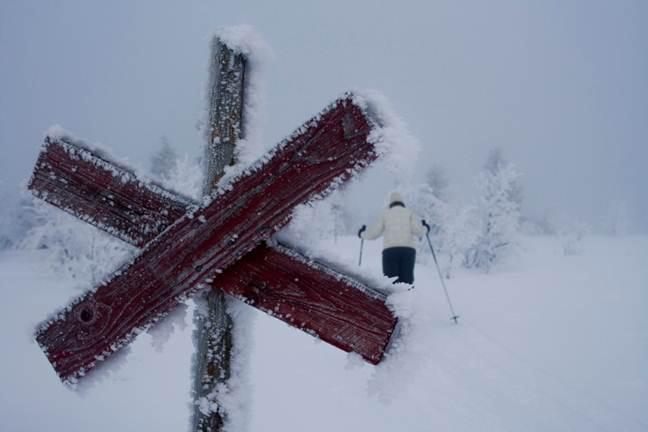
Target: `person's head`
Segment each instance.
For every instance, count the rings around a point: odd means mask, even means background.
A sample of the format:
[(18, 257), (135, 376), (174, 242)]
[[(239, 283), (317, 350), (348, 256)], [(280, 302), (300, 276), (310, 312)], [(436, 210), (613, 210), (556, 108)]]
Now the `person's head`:
[(389, 206), (390, 208), (395, 206), (396, 205), (405, 206), (402, 197), (399, 192), (395, 191), (393, 191), (390, 195), (389, 202)]

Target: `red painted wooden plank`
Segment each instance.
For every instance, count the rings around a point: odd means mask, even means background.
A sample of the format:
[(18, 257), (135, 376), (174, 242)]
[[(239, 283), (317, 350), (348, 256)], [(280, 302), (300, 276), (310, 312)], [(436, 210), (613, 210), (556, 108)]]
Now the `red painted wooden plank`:
[(295, 206), (329, 190), (334, 184), (348, 179), (355, 170), (361, 169), (377, 158), (371, 143), (367, 140), (371, 125), (363, 112), (348, 99), (338, 102), (319, 117), (308, 122), (290, 138), (276, 148), (267, 159), (239, 178), (227, 189), (221, 190), (217, 200), (180, 218), (161, 235), (146, 246), (141, 255), (94, 291), (80, 298), (70, 307), (40, 329), (36, 337), (60, 377), (65, 380), (76, 378), (131, 339), (137, 329), (152, 322), (176, 304), (180, 298), (194, 291), (198, 283), (219, 269), (225, 269), (287, 223)]
[(214, 281), (213, 285), (250, 304), (347, 352), (355, 352), (373, 364), (380, 363), (396, 323), (396, 319), (386, 305), (384, 295), (351, 278), (346, 277), (322, 264), (309, 261), (306, 257), (282, 246), (271, 247), (260, 245), (243, 259), (235, 263), (220, 277)]
[[(219, 276), (215, 285), (246, 302), (330, 343), (346, 351), (354, 351), (372, 363), (379, 362), (396, 320), (385, 306), (381, 295), (363, 285), (329, 268), (309, 264), (300, 254), (285, 247), (272, 248), (258, 247)], [(157, 235), (170, 225), (169, 218), (182, 215), (187, 209), (189, 200), (164, 190), (160, 186), (139, 181), (132, 171), (117, 165), (81, 144), (68, 138), (48, 138), (35, 167), (30, 186), (34, 194), (57, 206), (65, 203), (65, 210), (113, 234), (126, 230), (122, 238), (146, 240)], [(160, 206), (170, 205), (161, 209), (168, 217), (153, 225), (143, 223), (139, 215), (150, 215), (150, 210), (142, 203), (155, 203)], [(313, 298), (327, 296), (326, 307), (336, 306), (332, 312), (321, 312)], [(104, 198), (108, 196), (97, 183), (110, 185), (110, 200)], [(295, 277), (303, 282), (294, 284)], [(263, 286), (260, 294), (256, 288)]]
[(191, 201), (154, 183), (142, 181), (130, 170), (111, 161), (106, 157), (85, 147), (82, 142), (66, 137), (53, 138), (46, 137), (44, 146), (37, 160), (28, 188), (38, 197), (135, 246), (142, 247), (184, 214)]

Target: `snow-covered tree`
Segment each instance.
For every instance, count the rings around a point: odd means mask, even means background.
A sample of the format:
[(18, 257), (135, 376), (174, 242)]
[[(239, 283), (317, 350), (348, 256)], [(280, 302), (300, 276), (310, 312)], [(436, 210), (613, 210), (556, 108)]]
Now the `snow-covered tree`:
[[(432, 195), (424, 184), (419, 192), (423, 202), (433, 203), (427, 213), (422, 213), (431, 226), (430, 239), (433, 246), (443, 273), (446, 278), (450, 278), (454, 270), (463, 264), (463, 258), (469, 249), (474, 246), (478, 233), (478, 219), (475, 208), (454, 202), (445, 202)], [(431, 255), (426, 241), (422, 246), (423, 256)]]
[(479, 233), (478, 229), (479, 225), (477, 212), (475, 207), (455, 205), (450, 204), (446, 208), (446, 212), (444, 217), (445, 223), (442, 228), (441, 235), (444, 240), (442, 252), (447, 256), (447, 261), (441, 265), (444, 274), (446, 278), (450, 278), (454, 270), (464, 264), (464, 258), (469, 250), (475, 245)]
[[(134, 251), (133, 247), (58, 209), (35, 198), (25, 191), (15, 217), (14, 231), (22, 232), (17, 247), (24, 249), (36, 249), (44, 251), (44, 258), (55, 270), (87, 282), (96, 282), (105, 275), (115, 270), (119, 262)], [(166, 187), (195, 198), (199, 196), (202, 183), (202, 171), (199, 161), (192, 160), (187, 156), (179, 158), (169, 144), (163, 137), (161, 149), (151, 158), (151, 173)]]
[(31, 229), (36, 226), (44, 223), (45, 219), (42, 213), (36, 206), (36, 200), (28, 191), (23, 191), (20, 195), (17, 203), (11, 208), (4, 209), (4, 213), (0, 222), (0, 231), (1, 241), (5, 247), (19, 246), (20, 243)]
[(201, 159), (190, 158), (187, 154), (179, 156), (166, 137), (161, 137), (161, 147), (155, 152), (151, 158), (151, 164), (150, 173), (154, 180), (158, 181), (164, 186), (175, 191), (196, 199), (200, 198), (203, 178), (203, 171)]
[[(449, 182), (444, 170), (439, 166), (434, 166), (427, 171), (425, 178), (425, 182), (415, 186), (411, 191), (406, 192), (407, 201), (410, 206), (415, 212), (429, 223), (431, 227), (431, 236), (437, 236), (446, 222), (446, 216), (448, 204), (448, 188)], [(436, 240), (442, 241), (441, 238)]]
[(589, 229), (586, 224), (579, 222), (571, 222), (571, 223), (563, 227), (560, 234), (561, 241), (564, 255), (580, 255), (584, 249), (584, 241)]
[[(445, 277), (450, 278), (454, 269), (461, 265), (467, 249), (473, 245), (476, 236), (474, 209), (451, 201), (449, 191), (449, 180), (443, 169), (439, 166), (435, 166), (426, 173), (425, 182), (414, 187), (412, 191), (406, 194), (413, 210), (431, 225), (430, 239)], [(423, 262), (432, 258), (427, 240), (420, 245), (420, 257)]]
[[(489, 153), (484, 167), (484, 171), (492, 175), (496, 175), (502, 167), (506, 167), (510, 165), (504, 156), (503, 151), (498, 147), (494, 147)], [(512, 180), (508, 194), (510, 200), (516, 203), (520, 210), (522, 207), (524, 191), (522, 185), (519, 180), (519, 175), (516, 179)]]
[(441, 200), (435, 195), (434, 191), (430, 185), (426, 183), (422, 183), (413, 187), (412, 190), (405, 191), (405, 197), (407, 205), (413, 210), (415, 214), (419, 216), (427, 222), (431, 227), (431, 235), (437, 235), (444, 223), (444, 207), (448, 204)]
[(334, 192), (326, 198), (321, 200), (316, 200), (307, 204), (297, 206), (295, 210), (291, 221), (286, 228), (283, 229), (278, 237), (282, 241), (295, 245), (299, 244), (306, 245), (314, 245), (324, 241), (335, 241), (336, 231), (344, 228), (344, 214), (341, 210), (343, 199), (342, 195), (340, 190)]
[(20, 212), (31, 225), (18, 245), (19, 249), (40, 250), (44, 251), (44, 259), (55, 271), (86, 282), (95, 283), (114, 270), (123, 259), (133, 252), (133, 247), (62, 211), (35, 198), (25, 196), (22, 201)]
[(334, 240), (337, 244), (338, 237), (345, 234), (346, 232), (345, 213), (345, 209), (342, 196), (340, 193), (335, 193), (331, 198), (331, 212), (333, 219), (333, 232)]
[(468, 267), (484, 268), (488, 272), (496, 261), (515, 245), (520, 221), (520, 198), (519, 175), (513, 164), (504, 161), (500, 152), (496, 150), (490, 154), (485, 168), (478, 178), (479, 202), (477, 207), (478, 223), (477, 236), (474, 245), (465, 252), (464, 264)]
[(25, 221), (18, 217), (17, 205), (13, 201), (5, 189), (3, 189), (3, 184), (0, 179), (0, 202), (4, 203), (0, 208), (0, 250), (8, 249), (14, 246), (16, 239), (21, 237), (24, 233), (25, 229)]
[(173, 168), (169, 173), (162, 181), (164, 185), (177, 192), (196, 199), (200, 197), (203, 184), (203, 174), (202, 163), (200, 159), (192, 158), (185, 154), (177, 158)]
[(433, 165), (426, 173), (425, 183), (430, 187), (432, 194), (438, 199), (447, 202), (449, 198), (449, 180), (445, 170), (439, 165)]
[[(428, 183), (421, 183), (405, 187), (401, 187), (401, 192), (403, 196), (405, 204), (420, 218), (424, 220), (431, 226), (430, 237), (437, 253), (440, 254), (442, 240), (440, 236), (441, 227), (444, 226), (443, 213), (440, 209), (443, 204), (435, 195), (431, 187)], [(417, 262), (426, 263), (431, 259), (431, 253), (426, 241), (418, 243), (418, 247)]]
[(161, 145), (158, 151), (151, 157), (151, 167), (150, 171), (154, 178), (158, 180), (164, 180), (168, 179), (173, 171), (176, 167), (178, 160), (177, 154), (171, 146), (169, 140), (164, 136), (160, 139)]

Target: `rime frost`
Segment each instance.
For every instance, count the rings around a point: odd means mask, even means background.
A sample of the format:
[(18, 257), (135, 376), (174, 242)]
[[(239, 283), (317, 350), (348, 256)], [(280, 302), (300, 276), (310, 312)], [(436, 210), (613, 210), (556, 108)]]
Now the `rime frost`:
[(370, 117), (377, 119), (378, 127), (374, 128), (369, 138), (376, 147), (378, 152), (386, 163), (387, 170), (400, 176), (407, 177), (412, 174), (421, 148), (418, 139), (411, 134), (406, 124), (393, 109), (387, 98), (380, 92), (373, 90), (356, 90), (352, 92), (354, 102), (368, 113)]

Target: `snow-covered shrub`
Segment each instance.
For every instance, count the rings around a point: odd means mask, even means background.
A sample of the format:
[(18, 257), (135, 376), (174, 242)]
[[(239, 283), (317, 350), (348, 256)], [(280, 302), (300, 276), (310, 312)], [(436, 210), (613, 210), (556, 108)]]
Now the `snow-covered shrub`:
[[(425, 182), (414, 186), (405, 190), (405, 195), (408, 206), (422, 219), (426, 221), (431, 227), (430, 233), (430, 237), (437, 250), (444, 251), (445, 236), (442, 235), (444, 227), (447, 223), (446, 218), (448, 203), (448, 178), (442, 168), (438, 166), (434, 166), (426, 172)], [(427, 244), (424, 249), (429, 255), (429, 249)]]
[(5, 247), (0, 247), (0, 249), (5, 248), (17, 247), (30, 229), (37, 224), (41, 223), (39, 216), (34, 206), (35, 201), (32, 195), (24, 190), (20, 195), (19, 199), (17, 203), (7, 208), (3, 208), (0, 218), (0, 243)]
[(114, 270), (123, 259), (133, 252), (133, 247), (62, 211), (36, 199), (23, 201), (21, 214), (32, 221), (32, 225), (18, 244), (18, 248), (32, 250), (42, 250), (46, 252), (46, 261), (52, 269), (73, 278), (79, 279), (85, 282), (95, 283)]
[(479, 226), (476, 208), (470, 206), (450, 205), (446, 208), (445, 223), (442, 230), (442, 234), (444, 238), (443, 249), (448, 258), (445, 264), (441, 263), (442, 270), (446, 278), (450, 278), (454, 270), (464, 264), (464, 259), (469, 250), (475, 245), (479, 234), (478, 228)]
[(180, 193), (193, 198), (198, 199), (202, 193), (203, 171), (202, 162), (198, 159), (192, 158), (185, 154), (179, 157), (176, 152), (172, 147), (167, 139), (163, 137), (161, 147), (152, 157), (150, 163), (150, 174), (152, 178), (166, 187)]
[(445, 170), (439, 165), (433, 165), (427, 172), (425, 178), (425, 184), (427, 184), (433, 192), (434, 196), (438, 199), (445, 202), (449, 202), (449, 190), (450, 182)]
[(170, 177), (172, 171), (176, 168), (178, 157), (175, 151), (171, 146), (168, 138), (163, 136), (161, 139), (161, 146), (157, 152), (151, 157), (151, 167), (150, 171), (153, 177), (157, 179), (166, 179)]
[[(70, 277), (82, 280), (93, 284), (114, 271), (122, 260), (134, 253), (135, 248), (61, 210), (32, 197), (28, 192), (24, 193), (15, 217), (14, 231), (21, 232), (17, 247), (23, 249), (36, 249), (45, 251), (45, 259), (53, 269)], [(152, 172), (160, 183), (169, 188), (189, 196), (198, 197), (202, 181), (200, 163), (187, 157), (177, 157), (167, 141), (163, 141), (162, 147), (152, 158)]]
[[(486, 161), (484, 165), (484, 172), (495, 175), (503, 168), (514, 168), (514, 165), (509, 162), (504, 158), (502, 150), (496, 146), (489, 153)], [(519, 175), (514, 178), (510, 179), (510, 183), (507, 195), (509, 200), (517, 204), (519, 210), (521, 210), (523, 201), (523, 189)]]
[[(448, 204), (440, 199), (439, 199), (431, 185), (427, 183), (423, 183), (415, 186), (404, 193), (407, 206), (419, 217), (427, 222), (431, 226), (429, 236), (437, 254), (445, 252), (446, 233), (445, 229), (447, 225), (446, 217)], [(418, 255), (423, 257), (426, 262), (427, 258), (431, 254), (426, 240), (420, 246), (419, 251), (424, 253)]]
[(478, 178), (479, 202), (477, 207), (478, 223), (478, 232), (475, 243), (465, 254), (464, 263), (468, 268), (482, 268), (488, 271), (497, 260), (508, 252), (515, 246), (520, 222), (520, 200), (519, 175), (513, 164), (504, 162), (500, 159), (496, 165), (487, 164), (486, 168)]
[(11, 220), (11, 214), (10, 210), (5, 208), (6, 209), (0, 209), (0, 251), (7, 249), (13, 246), (14, 241), (12, 233)]
[(581, 255), (584, 249), (583, 242), (589, 229), (584, 223), (576, 222), (572, 222), (562, 228), (560, 234), (562, 247), (564, 255)]
[(294, 211), (292, 220), (287, 227), (282, 230), (279, 239), (294, 245), (300, 244), (308, 246), (320, 243), (323, 240), (335, 239), (336, 233), (343, 224), (341, 213), (335, 214), (340, 211), (341, 201), (340, 192), (336, 191), (324, 200), (317, 200), (311, 203), (298, 206)]
[[(449, 181), (443, 171), (438, 167), (434, 167), (426, 174), (426, 182), (415, 187), (407, 193), (408, 201), (415, 212), (428, 222), (431, 228), (430, 233), (430, 239), (435, 251), (440, 266), (445, 277), (450, 278), (454, 269), (462, 265), (465, 254), (475, 243), (477, 236), (477, 221), (475, 208), (450, 201), (448, 190)], [(420, 246), (422, 253), (423, 260), (428, 261), (432, 256), (426, 239)]]
[(335, 193), (331, 198), (331, 212), (333, 219), (333, 237), (336, 244), (338, 237), (345, 235), (347, 231), (345, 208), (342, 196), (340, 193)]
[(202, 164), (199, 159), (192, 158), (185, 154), (177, 159), (175, 164), (168, 176), (161, 183), (177, 192), (196, 199), (200, 198), (203, 182), (203, 175)]
[(555, 235), (555, 230), (548, 220), (544, 216), (540, 218), (536, 217), (522, 216), (520, 223), (520, 232), (525, 235), (533, 236), (546, 235)]

